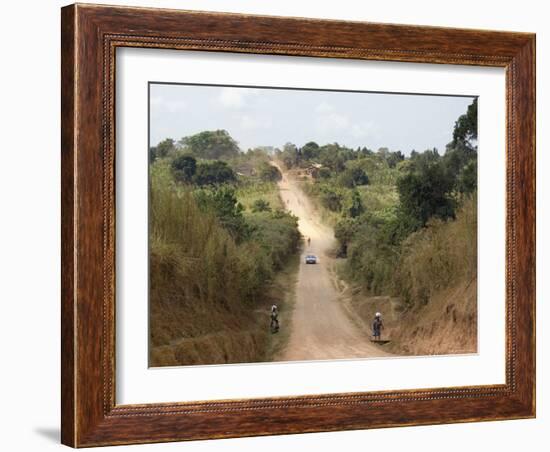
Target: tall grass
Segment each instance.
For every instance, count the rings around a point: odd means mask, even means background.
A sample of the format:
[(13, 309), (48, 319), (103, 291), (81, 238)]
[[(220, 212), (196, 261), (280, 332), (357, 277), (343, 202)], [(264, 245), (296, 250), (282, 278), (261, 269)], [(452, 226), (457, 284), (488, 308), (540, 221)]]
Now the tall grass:
[(252, 238), (238, 245), (222, 226), (213, 210), (198, 206), (191, 187), (183, 188), (174, 185), (165, 171), (151, 171), (150, 247), (150, 323), (151, 365), (203, 364), (260, 360), (267, 349), (267, 315), (264, 323), (257, 311), (267, 309), (266, 289), (286, 258), (297, 250), (299, 239), (296, 221), (289, 218), (257, 218)]
[(477, 273), (477, 204), (475, 196), (465, 200), (454, 221), (431, 220), (426, 227), (412, 234), (404, 241), (396, 275), (399, 293), (408, 303), (417, 300), (426, 304), (431, 296), (441, 290), (452, 286), (461, 281), (468, 281), (474, 279)]

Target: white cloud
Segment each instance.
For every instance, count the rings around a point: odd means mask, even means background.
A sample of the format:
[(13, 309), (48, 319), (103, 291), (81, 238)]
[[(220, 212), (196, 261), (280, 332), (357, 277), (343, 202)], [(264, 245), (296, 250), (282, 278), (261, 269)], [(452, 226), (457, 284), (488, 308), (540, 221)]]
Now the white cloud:
[(356, 122), (356, 118), (347, 114), (336, 111), (332, 105), (322, 101), (316, 108), (316, 118), (315, 120), (317, 131), (324, 136), (332, 136), (337, 132), (340, 136), (342, 133), (357, 139), (371, 138), (377, 133), (377, 128), (374, 122), (370, 121), (366, 121)]
[(355, 138), (363, 138), (368, 137), (372, 138), (376, 134), (377, 130), (376, 126), (373, 122), (368, 121), (360, 123), (354, 124), (351, 128), (351, 135)]
[(218, 97), (218, 100), (223, 107), (235, 109), (240, 109), (244, 107), (246, 103), (246, 99), (252, 95), (257, 94), (257, 90), (246, 89), (242, 88), (222, 88)]
[(240, 119), (240, 124), (243, 129), (250, 130), (255, 129), (268, 128), (272, 126), (272, 122), (271, 118), (254, 117), (249, 115), (243, 115)]
[(316, 112), (319, 113), (327, 113), (333, 111), (333, 109), (332, 105), (328, 104), (329, 103), (322, 101), (316, 108)]
[(331, 112), (332, 113), (322, 114), (317, 117), (317, 127), (320, 132), (324, 132), (337, 131), (345, 129), (350, 127), (350, 122), (348, 117), (339, 113)]
[(187, 103), (180, 99), (167, 99), (161, 96), (151, 96), (150, 100), (150, 104), (151, 110), (154, 115), (160, 113), (178, 113), (187, 110)]

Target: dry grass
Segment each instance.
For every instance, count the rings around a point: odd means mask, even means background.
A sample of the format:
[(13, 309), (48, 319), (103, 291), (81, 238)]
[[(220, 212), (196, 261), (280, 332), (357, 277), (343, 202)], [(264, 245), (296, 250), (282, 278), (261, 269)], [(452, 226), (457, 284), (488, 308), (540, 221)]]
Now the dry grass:
[(408, 304), (427, 304), (434, 294), (449, 287), (453, 287), (463, 281), (471, 281), (477, 274), (477, 203), (475, 198), (466, 199), (458, 213), (456, 220), (446, 222), (439, 220), (432, 220), (428, 226), (409, 236), (404, 242), (396, 278), (398, 286), (398, 291)]
[[(272, 340), (269, 328), (269, 306), (275, 302), (284, 309), (285, 293), (282, 286), (276, 286), (274, 256), (270, 254), (272, 248), (252, 240), (238, 245), (219, 223), (214, 212), (204, 211), (198, 207), (190, 190), (178, 189), (160, 174), (152, 176), (150, 239), (150, 366), (235, 363), (264, 361), (269, 354)], [(278, 235), (279, 243), (287, 236)]]
[(392, 340), (388, 347), (389, 351), (400, 354), (417, 355), (450, 354), (473, 353), (477, 352), (477, 277), (469, 281), (464, 281), (452, 287), (441, 290), (433, 294), (428, 304), (415, 307), (405, 313), (396, 321), (389, 324), (386, 332)]

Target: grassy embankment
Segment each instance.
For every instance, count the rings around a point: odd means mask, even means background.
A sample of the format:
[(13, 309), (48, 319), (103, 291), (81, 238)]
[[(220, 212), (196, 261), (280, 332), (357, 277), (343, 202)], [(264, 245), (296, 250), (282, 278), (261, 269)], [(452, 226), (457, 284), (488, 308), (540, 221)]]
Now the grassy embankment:
[[(216, 193), (228, 187), (198, 187), (192, 184), (176, 184), (170, 169), (170, 157), (156, 160), (151, 166), (150, 273), (150, 362), (151, 366), (254, 362), (269, 360), (272, 354), (283, 343), (284, 335), (271, 335), (269, 331), (269, 308), (273, 303), (279, 306), (283, 322), (291, 305), (291, 291), (294, 275), (293, 270), (300, 241), (296, 220), (280, 210), (282, 206), (275, 182), (260, 180), (252, 174), (239, 176), (238, 181), (230, 187), (238, 201), (234, 206), (232, 200), (229, 206), (209, 202), (208, 199), (218, 199)], [(270, 204), (259, 211), (251, 211), (257, 199), (264, 199)], [(219, 218), (224, 209), (229, 209), (231, 216)], [(238, 237), (234, 232), (236, 222), (241, 233)], [(242, 165), (247, 159), (241, 156), (237, 164)]]

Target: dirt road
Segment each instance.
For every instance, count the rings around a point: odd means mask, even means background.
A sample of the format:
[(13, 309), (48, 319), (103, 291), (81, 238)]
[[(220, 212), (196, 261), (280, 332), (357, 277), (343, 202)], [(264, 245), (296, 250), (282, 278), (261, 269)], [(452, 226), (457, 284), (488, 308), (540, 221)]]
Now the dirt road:
[[(334, 238), (332, 229), (321, 223), (312, 205), (295, 180), (285, 173), (279, 184), (280, 193), (287, 209), (299, 218), (299, 228), (306, 240), (302, 254), (296, 288), (296, 300), (290, 326), (282, 326), (292, 328), (287, 346), (275, 360), (280, 361), (362, 358), (388, 355), (369, 341), (369, 331), (361, 331), (350, 319), (338, 299), (339, 294), (333, 284), (329, 270), (331, 261), (327, 254), (334, 244)], [(309, 253), (317, 256), (319, 262), (315, 265), (305, 263), (305, 257)], [(311, 244), (307, 245), (308, 236), (311, 240)]]

